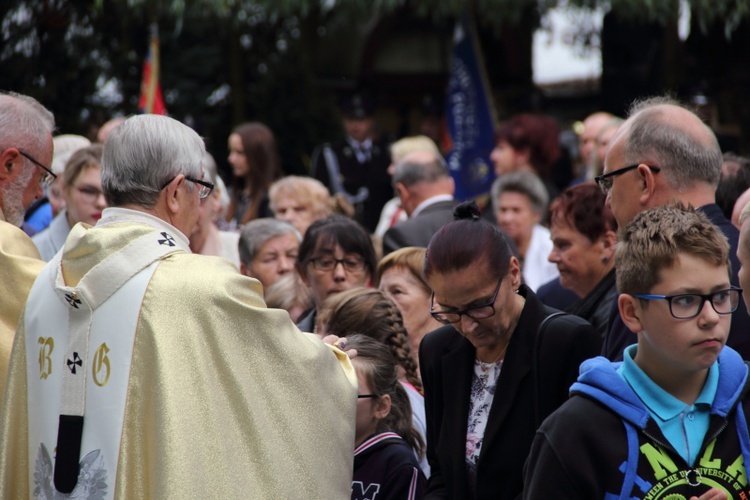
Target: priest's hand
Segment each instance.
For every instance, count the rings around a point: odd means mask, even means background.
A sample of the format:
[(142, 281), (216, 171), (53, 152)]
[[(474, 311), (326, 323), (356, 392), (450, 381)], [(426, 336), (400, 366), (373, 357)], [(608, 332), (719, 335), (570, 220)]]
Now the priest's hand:
[[(349, 358), (352, 359), (356, 357), (357, 353), (356, 349), (346, 349), (347, 341), (346, 337), (339, 337), (335, 335), (327, 335), (322, 339), (324, 343), (332, 345), (337, 348), (346, 353)], [(719, 498), (709, 497), (708, 500), (722, 500)], [(698, 500), (704, 500), (703, 498)]]

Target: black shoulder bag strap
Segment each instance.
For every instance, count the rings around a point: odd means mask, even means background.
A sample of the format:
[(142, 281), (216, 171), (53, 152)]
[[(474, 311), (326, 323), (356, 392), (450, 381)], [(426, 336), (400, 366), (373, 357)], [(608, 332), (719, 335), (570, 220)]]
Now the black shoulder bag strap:
[(534, 347), (532, 355), (532, 372), (534, 379), (534, 416), (537, 430), (541, 424), (540, 413), (541, 402), (540, 383), (540, 373), (539, 360), (544, 332), (555, 317), (568, 314), (561, 311), (557, 311), (546, 316), (540, 324), (534, 342)]

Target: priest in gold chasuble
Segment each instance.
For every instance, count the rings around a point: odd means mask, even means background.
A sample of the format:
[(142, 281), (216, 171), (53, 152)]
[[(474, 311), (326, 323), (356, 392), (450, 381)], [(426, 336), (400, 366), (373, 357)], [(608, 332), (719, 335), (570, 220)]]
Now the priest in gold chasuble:
[(0, 428), (0, 497), (87, 498), (350, 498), (357, 380), (345, 354), (296, 329), (285, 311), (265, 308), (259, 281), (242, 276), (227, 259), (190, 254), (187, 236), (197, 219), (199, 200), (210, 194), (211, 184), (202, 179), (203, 142), (190, 128), (164, 116), (140, 115), (128, 119), (107, 138), (102, 165), (102, 185), (110, 207), (95, 227), (74, 226), (62, 251), (44, 269), (33, 286), (15, 340)]

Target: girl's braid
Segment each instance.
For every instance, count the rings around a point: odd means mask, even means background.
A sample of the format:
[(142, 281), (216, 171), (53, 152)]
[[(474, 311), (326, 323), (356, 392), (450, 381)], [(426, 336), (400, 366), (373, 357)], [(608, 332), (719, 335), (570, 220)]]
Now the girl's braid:
[(407, 381), (416, 388), (419, 393), (423, 393), (422, 383), (418, 375), (417, 364), (411, 351), (411, 345), (403, 321), (401, 313), (392, 301), (385, 300), (387, 314), (386, 318), (390, 332), (387, 342), (399, 366), (403, 367)]

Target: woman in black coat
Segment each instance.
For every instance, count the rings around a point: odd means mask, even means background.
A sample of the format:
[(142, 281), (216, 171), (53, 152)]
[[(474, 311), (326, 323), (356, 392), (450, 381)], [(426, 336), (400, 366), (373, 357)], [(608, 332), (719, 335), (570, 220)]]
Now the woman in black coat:
[(610, 208), (606, 206), (606, 196), (595, 183), (584, 183), (566, 189), (550, 206), (550, 229), (553, 247), (548, 259), (557, 265), (560, 275), (559, 281), (562, 286), (572, 291), (579, 297), (578, 301), (565, 310), (586, 319), (597, 329), (603, 339), (609, 330), (609, 317), (618, 295), (615, 281), (614, 254), (618, 224)]
[(566, 315), (552, 319), (540, 330), (540, 323), (551, 313), (521, 281), (519, 261), (512, 254), (505, 235), (496, 227), (480, 219), (476, 204), (470, 203), (457, 206), (456, 220), (443, 227), (430, 242), (425, 259), (424, 274), (433, 291), (431, 314), (439, 321), (447, 325), (427, 335), (420, 346), (420, 365), (424, 387), (427, 424), (427, 455), (432, 470), (427, 492), (427, 498), (484, 499), (510, 499), (520, 495), (523, 487), (522, 472), (536, 429), (543, 419), (567, 399), (568, 389), (577, 376), (579, 363), (599, 352), (601, 340), (591, 325), (577, 317)]

